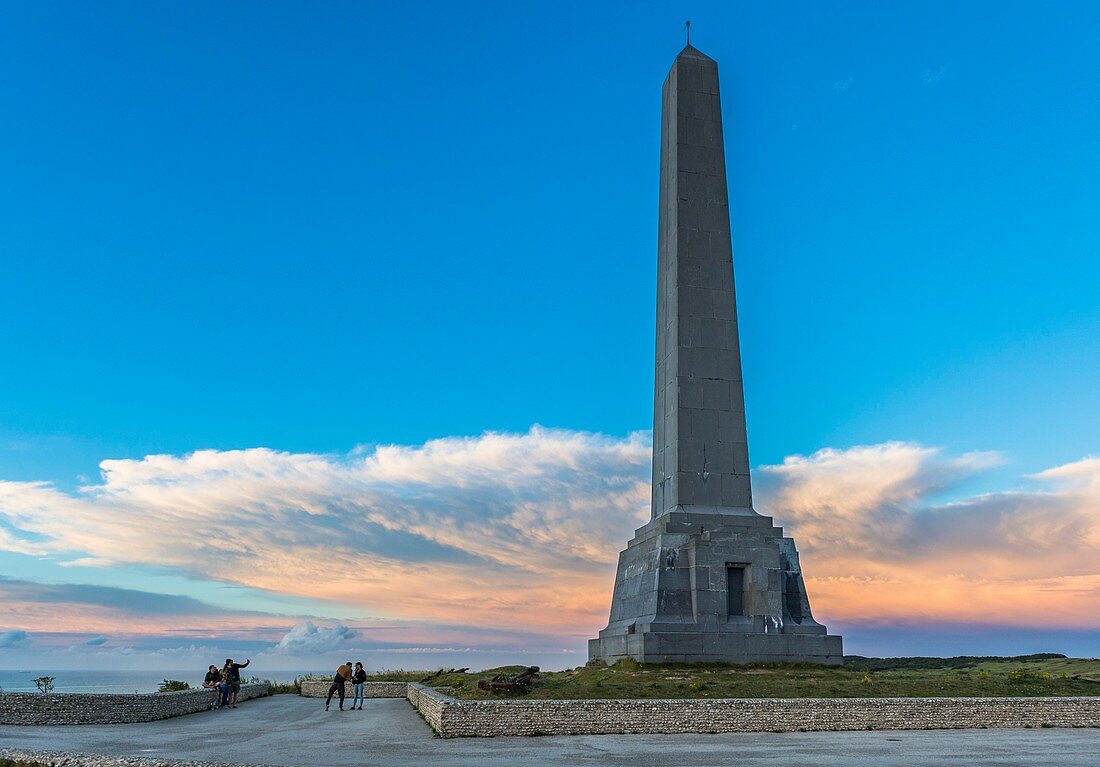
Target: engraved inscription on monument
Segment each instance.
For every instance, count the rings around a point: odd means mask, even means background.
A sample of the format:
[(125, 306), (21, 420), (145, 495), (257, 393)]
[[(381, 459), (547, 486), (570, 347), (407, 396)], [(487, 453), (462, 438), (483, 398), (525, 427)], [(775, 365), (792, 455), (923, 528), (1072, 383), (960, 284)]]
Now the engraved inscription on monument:
[(652, 517), (620, 554), (608, 626), (589, 642), (589, 656), (610, 662), (626, 657), (642, 662), (791, 662), (842, 663), (842, 640), (813, 619), (793, 539), (752, 508), (752, 503), (737, 322), (717, 63), (689, 44), (676, 58), (663, 87), (658, 260), (658, 281), (653, 446)]

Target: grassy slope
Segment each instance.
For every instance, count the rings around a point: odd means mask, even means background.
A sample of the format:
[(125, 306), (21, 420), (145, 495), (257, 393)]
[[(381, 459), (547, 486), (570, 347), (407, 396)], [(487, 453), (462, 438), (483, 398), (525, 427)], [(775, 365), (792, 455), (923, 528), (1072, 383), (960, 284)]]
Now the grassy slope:
[[(1070, 659), (1057, 656), (1031, 656), (1027, 659), (960, 658), (954, 659), (911, 658), (881, 659), (851, 658), (844, 668), (784, 665), (748, 667), (722, 665), (684, 666), (645, 666), (622, 662), (612, 667), (593, 666), (541, 674), (533, 688), (521, 697), (571, 699), (598, 698), (841, 697), (883, 697), (1100, 695), (1100, 679), (1100, 660)], [(474, 699), (496, 697), (477, 689), (477, 680), (491, 678), (496, 672), (517, 673), (522, 667), (508, 667), (464, 674), (447, 674), (430, 683), (456, 697)], [(428, 672), (400, 672), (377, 674), (372, 679), (396, 679), (419, 682)]]

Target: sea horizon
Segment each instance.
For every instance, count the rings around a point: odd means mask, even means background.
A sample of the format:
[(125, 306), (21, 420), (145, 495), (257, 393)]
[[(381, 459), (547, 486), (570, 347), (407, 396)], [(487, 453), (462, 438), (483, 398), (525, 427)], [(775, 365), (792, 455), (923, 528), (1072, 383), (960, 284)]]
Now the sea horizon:
[[(193, 688), (200, 688), (205, 669), (182, 669), (145, 670), (141, 669), (104, 670), (92, 669), (0, 669), (0, 692), (37, 692), (33, 679), (44, 676), (54, 677), (54, 693), (142, 693), (155, 692), (166, 679), (185, 681)], [(249, 675), (247, 668), (241, 675), (246, 679), (254, 677), (266, 680), (285, 682), (293, 681), (296, 677), (326, 673), (322, 671), (271, 670)]]

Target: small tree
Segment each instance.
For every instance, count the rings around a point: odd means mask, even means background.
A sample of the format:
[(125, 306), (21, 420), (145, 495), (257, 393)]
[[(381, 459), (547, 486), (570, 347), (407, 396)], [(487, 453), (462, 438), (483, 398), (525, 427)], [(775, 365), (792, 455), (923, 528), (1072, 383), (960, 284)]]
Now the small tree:
[(40, 692), (47, 694), (53, 691), (55, 687), (54, 683), (55, 677), (44, 676), (32, 680)]
[(169, 692), (189, 690), (190, 686), (189, 683), (183, 681), (170, 679), (164, 679), (157, 692)]

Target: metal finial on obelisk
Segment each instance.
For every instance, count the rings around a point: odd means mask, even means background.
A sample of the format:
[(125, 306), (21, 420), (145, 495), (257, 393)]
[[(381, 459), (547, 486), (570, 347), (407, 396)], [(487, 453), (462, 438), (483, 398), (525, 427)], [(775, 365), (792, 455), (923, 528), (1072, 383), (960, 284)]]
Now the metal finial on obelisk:
[(691, 40), (690, 36), (691, 30), (691, 24), (690, 20), (687, 20), (684, 28), (686, 35), (686, 42), (689, 46), (691, 44)]

